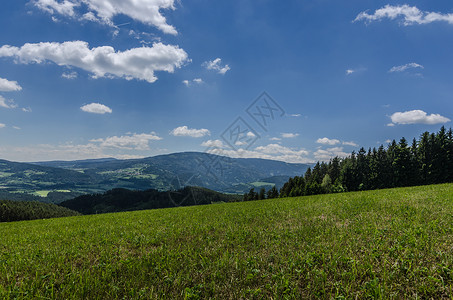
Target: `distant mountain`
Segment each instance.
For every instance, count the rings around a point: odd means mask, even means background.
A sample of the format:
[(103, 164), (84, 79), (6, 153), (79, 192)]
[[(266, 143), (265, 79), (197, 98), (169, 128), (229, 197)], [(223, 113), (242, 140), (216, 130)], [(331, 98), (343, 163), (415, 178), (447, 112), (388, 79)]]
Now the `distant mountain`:
[(144, 191), (133, 191), (125, 189), (114, 189), (101, 194), (85, 195), (69, 200), (63, 202), (58, 205), (84, 214), (94, 214), (152, 209), (196, 205), (203, 205), (218, 202), (233, 202), (242, 200), (242, 196), (238, 195), (227, 195), (207, 189), (198, 187), (186, 187), (176, 191), (158, 191), (153, 189)]
[(160, 191), (171, 190), (177, 190), (186, 186), (198, 186), (221, 192), (232, 193), (243, 193), (254, 187), (261, 187), (269, 188), (275, 185), (279, 188), (290, 177), (302, 175), (310, 165), (304, 164), (294, 164), (271, 160), (243, 158), (230, 158), (211, 154), (195, 152), (183, 152), (140, 159), (120, 160), (109, 158), (103, 159), (72, 161), (60, 161), (29, 163), (17, 163), (0, 160), (0, 188), (3, 192), (19, 194), (25, 193), (43, 197), (44, 201), (57, 202), (73, 198), (79, 195), (90, 193), (100, 193), (117, 188), (124, 188), (134, 190), (142, 190), (155, 189)]

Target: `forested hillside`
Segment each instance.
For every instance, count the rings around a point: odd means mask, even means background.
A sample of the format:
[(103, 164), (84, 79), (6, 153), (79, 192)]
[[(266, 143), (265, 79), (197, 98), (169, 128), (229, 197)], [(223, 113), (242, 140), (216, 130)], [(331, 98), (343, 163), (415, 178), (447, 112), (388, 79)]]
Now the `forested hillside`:
[(6, 222), (26, 220), (42, 219), (62, 217), (81, 215), (79, 213), (69, 209), (52, 204), (43, 203), (39, 202), (0, 200), (0, 222)]
[(181, 206), (185, 206), (209, 204), (216, 202), (232, 202), (241, 200), (240, 195), (227, 195), (203, 188), (197, 187), (187, 187), (175, 191), (161, 192), (154, 189), (143, 191), (135, 191), (124, 189), (114, 189), (101, 194), (83, 195), (71, 200), (63, 201), (60, 205), (84, 214), (92, 214), (139, 210), (174, 207)]
[(448, 131), (443, 126), (438, 133), (424, 132), (418, 140), (414, 138), (410, 146), (404, 137), (397, 143), (394, 139), (385, 149), (382, 144), (379, 148), (367, 149), (361, 148), (358, 153), (353, 152), (350, 156), (342, 159), (335, 156), (329, 163), (319, 162), (313, 167), (307, 170), (304, 176), (297, 176), (290, 179), (280, 190), (280, 197), (310, 195), (335, 192), (353, 191), (423, 185), (453, 182), (453, 133), (451, 127)]

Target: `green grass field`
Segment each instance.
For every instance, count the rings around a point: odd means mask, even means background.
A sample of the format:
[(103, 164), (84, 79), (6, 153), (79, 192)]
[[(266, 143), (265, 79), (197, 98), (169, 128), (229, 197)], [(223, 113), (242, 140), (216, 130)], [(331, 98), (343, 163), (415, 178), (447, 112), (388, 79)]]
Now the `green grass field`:
[(154, 299), (203, 299), (207, 298), (230, 299), (334, 298), (339, 299), (387, 298), (453, 299), (453, 184), (431, 186), (258, 201), (77, 217), (0, 224), (0, 299), (60, 299), (71, 298), (94, 299)]

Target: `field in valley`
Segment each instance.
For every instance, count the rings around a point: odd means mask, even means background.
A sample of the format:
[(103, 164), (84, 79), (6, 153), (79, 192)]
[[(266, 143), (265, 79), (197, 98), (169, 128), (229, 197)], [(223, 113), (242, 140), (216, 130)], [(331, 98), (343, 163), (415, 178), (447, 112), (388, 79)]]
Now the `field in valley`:
[(49, 299), (80, 298), (87, 299), (139, 298), (184, 299), (226, 298), (231, 299), (330, 298), (345, 299), (368, 298), (420, 298), (453, 299), (453, 184), (440, 185), (257, 201), (64, 218), (10, 223), (0, 223), (0, 299), (28, 298)]

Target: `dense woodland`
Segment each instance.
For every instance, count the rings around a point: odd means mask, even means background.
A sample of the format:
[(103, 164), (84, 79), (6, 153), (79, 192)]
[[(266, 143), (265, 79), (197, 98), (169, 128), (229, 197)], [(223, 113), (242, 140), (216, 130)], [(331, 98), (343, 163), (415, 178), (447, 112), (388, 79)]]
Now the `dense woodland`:
[(361, 148), (358, 153), (353, 152), (349, 157), (343, 158), (336, 157), (328, 162), (318, 162), (314, 167), (307, 170), (304, 176), (297, 176), (292, 178), (278, 191), (274, 188), (266, 193), (263, 189), (256, 193), (254, 189), (244, 195), (244, 200), (255, 200), (278, 197), (290, 197), (328, 193), (332, 193), (412, 186), (453, 182), (453, 133), (451, 128), (447, 131), (443, 126), (438, 133), (424, 132), (418, 140), (414, 139), (410, 145), (404, 137), (398, 142), (394, 140), (385, 148), (382, 144), (379, 148), (367, 149)]
[(120, 188), (111, 190), (101, 194), (84, 195), (73, 199), (65, 201), (59, 204), (60, 205), (79, 212), (83, 214), (92, 214), (127, 211), (185, 206), (209, 204), (217, 202), (231, 202), (240, 200), (242, 198), (237, 195), (230, 195), (224, 194), (200, 187), (186, 187), (179, 190), (163, 192), (153, 189), (142, 191), (134, 191)]
[(69, 209), (52, 204), (45, 203), (33, 201), (32, 202), (26, 201), (20, 201), (0, 200), (0, 222), (8, 222), (26, 220), (44, 219), (51, 218), (64, 217), (80, 215), (79, 213)]

